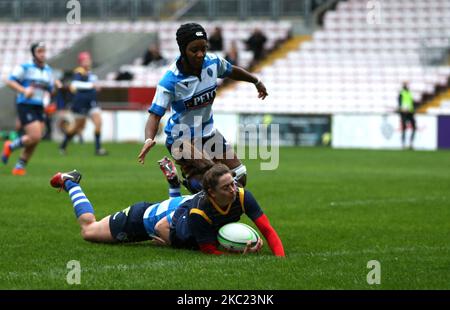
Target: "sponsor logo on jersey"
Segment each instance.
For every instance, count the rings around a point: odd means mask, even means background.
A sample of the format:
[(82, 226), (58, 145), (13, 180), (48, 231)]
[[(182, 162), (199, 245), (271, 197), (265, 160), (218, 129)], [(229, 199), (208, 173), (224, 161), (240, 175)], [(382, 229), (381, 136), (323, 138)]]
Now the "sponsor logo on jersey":
[(216, 89), (214, 88), (215, 89), (205, 91), (199, 94), (184, 102), (186, 108), (189, 109), (196, 109), (202, 107), (206, 105), (212, 104), (216, 95)]

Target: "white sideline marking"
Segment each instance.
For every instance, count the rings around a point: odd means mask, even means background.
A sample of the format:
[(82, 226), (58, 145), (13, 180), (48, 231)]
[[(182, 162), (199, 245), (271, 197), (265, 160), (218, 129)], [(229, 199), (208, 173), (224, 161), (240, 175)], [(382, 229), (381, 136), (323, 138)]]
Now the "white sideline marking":
[[(309, 252), (290, 254), (289, 257), (291, 258), (302, 256), (302, 257), (309, 256), (307, 257), (321, 256), (325, 257), (364, 254), (377, 254), (396, 253), (409, 252), (421, 250), (435, 251), (439, 250), (444, 251), (449, 251), (450, 247), (422, 246), (418, 246), (414, 247), (398, 247), (379, 249), (364, 249), (360, 251), (338, 251), (334, 252), (330, 251), (322, 252)], [(87, 267), (83, 268), (83, 272), (94, 272), (109, 273), (115, 270), (119, 271), (138, 270), (145, 270), (152, 271), (155, 267), (167, 269), (179, 267), (183, 264), (176, 260), (172, 261), (163, 260), (159, 261), (146, 262), (139, 264), (128, 264), (106, 265), (98, 265), (94, 267)], [(65, 268), (57, 268), (53, 270), (44, 270), (35, 272), (25, 271), (17, 271), (0, 273), (3, 276), (9, 281), (22, 278), (25, 276), (40, 279), (44, 276), (53, 279), (59, 279), (65, 276), (66, 270)], [(267, 257), (261, 256), (260, 257), (244, 258), (244, 260), (253, 261), (256, 259), (267, 260)], [(205, 261), (204, 264), (213, 266), (217, 263), (213, 261)], [(32, 263), (38, 262), (41, 263), (41, 260), (31, 260)]]
[(327, 257), (338, 256), (359, 255), (364, 254), (384, 254), (397, 253), (410, 252), (414, 252), (422, 250), (431, 251), (446, 251), (450, 250), (450, 247), (425, 246), (413, 246), (409, 247), (397, 247), (378, 249), (379, 248), (367, 249), (363, 249), (359, 251), (353, 251), (345, 250), (337, 251), (315, 252), (310, 252), (299, 255), (304, 256), (312, 256), (310, 257), (319, 256), (323, 256)]
[(445, 201), (448, 199), (445, 197), (422, 197), (418, 198), (411, 197), (407, 198), (394, 198), (372, 199), (363, 200), (343, 201), (333, 201), (328, 204), (331, 206), (349, 206), (366, 205), (382, 203), (400, 203), (404, 202), (415, 203), (423, 201)]

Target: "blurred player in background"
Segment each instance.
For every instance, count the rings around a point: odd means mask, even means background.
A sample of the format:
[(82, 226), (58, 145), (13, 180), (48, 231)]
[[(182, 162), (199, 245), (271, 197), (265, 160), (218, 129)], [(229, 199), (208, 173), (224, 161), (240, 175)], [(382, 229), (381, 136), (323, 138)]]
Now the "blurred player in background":
[(8, 86), (17, 92), (16, 103), (20, 125), (24, 131), (24, 135), (13, 141), (6, 141), (3, 146), (2, 159), (3, 163), (6, 164), (12, 152), (18, 149), (23, 148), (20, 156), (12, 172), (13, 175), (26, 175), (26, 166), (43, 135), (44, 127), (44, 107), (48, 105), (50, 101), (50, 97), (54, 87), (54, 79), (52, 70), (46, 63), (46, 48), (44, 42), (38, 42), (31, 45), (32, 62), (22, 64), (14, 69), (7, 82)]
[[(194, 23), (188, 23), (180, 26), (176, 34), (176, 38), (181, 55), (171, 66), (159, 83), (151, 106), (148, 110), (150, 114), (146, 125), (145, 134), (146, 140), (138, 156), (139, 162), (144, 163), (145, 156), (155, 144), (154, 140), (161, 118), (169, 107), (173, 111), (165, 127), (166, 139), (166, 146), (181, 167), (182, 172), (186, 179), (184, 184), (193, 193), (200, 191), (202, 187), (199, 177), (205, 173), (204, 169), (198, 169), (198, 164), (203, 163), (191, 155), (200, 153), (202, 158), (209, 159), (226, 164), (235, 174), (237, 179), (243, 187), (246, 183), (246, 168), (237, 157), (232, 148), (220, 133), (213, 126), (213, 120), (212, 105), (216, 94), (217, 78), (223, 78), (228, 77), (234, 80), (254, 83), (260, 99), (264, 99), (268, 95), (265, 87), (261, 80), (244, 69), (232, 65), (227, 61), (215, 54), (207, 53), (208, 47), (207, 34), (201, 25)], [(195, 140), (199, 140), (202, 147), (211, 140), (214, 146), (210, 148), (215, 154), (220, 153), (220, 157), (205, 153), (201, 150), (191, 150)], [(181, 135), (181, 124), (190, 128), (190, 138)], [(184, 139), (181, 147), (174, 142)], [(178, 155), (183, 152), (182, 160)], [(190, 156), (184, 155), (190, 152)], [(200, 134), (196, 135), (197, 130)]]
[(406, 146), (406, 131), (409, 123), (411, 125), (412, 131), (410, 138), (409, 148), (412, 149), (416, 130), (416, 123), (414, 113), (415, 113), (415, 109), (413, 96), (409, 88), (407, 83), (405, 81), (399, 95), (398, 102), (399, 108), (399, 112), (401, 117), (401, 121), (402, 137), (401, 135), (402, 143), (402, 147), (405, 148)]
[(54, 79), (54, 86), (55, 86), (54, 90), (53, 95), (51, 98), (51, 103), (44, 108), (45, 119), (44, 124), (45, 122), (45, 133), (43, 137), (41, 138), (44, 140), (51, 140), (52, 136), (53, 128), (52, 126), (53, 122), (53, 118), (57, 110), (57, 98), (63, 86), (62, 82), (58, 79)]
[(60, 150), (61, 154), (66, 154), (68, 144), (75, 135), (80, 134), (84, 128), (88, 117), (93, 121), (95, 128), (95, 155), (107, 155), (107, 151), (101, 147), (101, 129), (102, 125), (101, 114), (101, 110), (97, 103), (97, 91), (98, 87), (96, 86), (97, 76), (91, 72), (92, 62), (91, 55), (87, 52), (81, 52), (78, 56), (79, 67), (75, 68), (73, 79), (70, 85), (70, 91), (74, 94), (71, 109), (75, 116), (75, 122), (74, 126), (66, 130), (64, 139), (60, 146)]

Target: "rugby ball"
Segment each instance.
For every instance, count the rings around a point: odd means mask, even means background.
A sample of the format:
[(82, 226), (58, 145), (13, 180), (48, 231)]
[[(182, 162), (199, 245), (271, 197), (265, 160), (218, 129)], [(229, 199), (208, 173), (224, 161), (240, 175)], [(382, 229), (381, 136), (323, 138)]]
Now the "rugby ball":
[(219, 229), (217, 237), (219, 244), (228, 250), (238, 252), (243, 252), (246, 246), (248, 241), (251, 241), (253, 247), (256, 244), (259, 238), (258, 234), (253, 228), (248, 225), (241, 223), (230, 223), (223, 226)]

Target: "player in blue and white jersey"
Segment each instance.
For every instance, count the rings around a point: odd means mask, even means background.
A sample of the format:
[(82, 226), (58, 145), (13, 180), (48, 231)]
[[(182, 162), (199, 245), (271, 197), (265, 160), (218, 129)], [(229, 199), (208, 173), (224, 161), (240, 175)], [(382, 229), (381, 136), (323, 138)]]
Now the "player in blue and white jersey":
[(19, 149), (23, 148), (18, 161), (12, 171), (12, 175), (26, 175), (25, 167), (31, 158), (34, 151), (43, 136), (44, 126), (44, 107), (48, 105), (50, 101), (50, 96), (54, 88), (54, 79), (51, 67), (46, 64), (46, 48), (44, 42), (38, 42), (31, 45), (32, 62), (25, 63), (16, 67), (10, 76), (7, 82), (8, 86), (17, 92), (16, 100), (18, 115), (21, 127), (24, 129), (25, 134), (13, 141), (6, 141), (3, 146), (2, 159), (3, 163), (6, 164), (12, 152)]
[[(180, 55), (159, 82), (153, 102), (149, 110), (149, 116), (145, 131), (146, 140), (138, 157), (139, 162), (143, 163), (146, 155), (155, 143), (154, 139), (157, 132), (160, 120), (165, 113), (167, 109), (171, 108), (171, 115), (165, 128), (166, 138), (166, 146), (181, 167), (181, 171), (187, 180), (186, 186), (192, 192), (197, 192), (201, 190), (201, 177), (205, 171), (197, 165), (209, 166), (202, 163), (211, 159), (215, 162), (222, 162), (232, 169), (241, 185), (246, 185), (246, 169), (222, 135), (214, 127), (212, 107), (216, 92), (218, 78), (227, 78), (254, 83), (259, 96), (262, 100), (268, 95), (265, 86), (257, 77), (240, 67), (232, 65), (224, 59), (212, 53), (207, 53), (207, 34), (201, 25), (194, 23), (182, 24), (175, 34), (180, 51)], [(205, 154), (204, 149), (207, 144), (212, 147)], [(193, 158), (194, 153), (199, 154), (203, 159)], [(202, 150), (195, 146), (201, 144)], [(180, 146), (181, 140), (185, 145)], [(196, 149), (185, 154), (191, 149)]]

